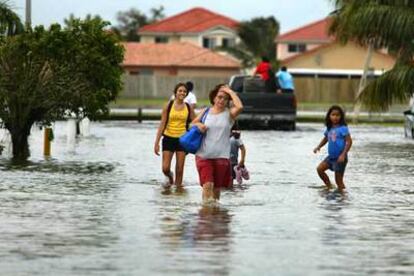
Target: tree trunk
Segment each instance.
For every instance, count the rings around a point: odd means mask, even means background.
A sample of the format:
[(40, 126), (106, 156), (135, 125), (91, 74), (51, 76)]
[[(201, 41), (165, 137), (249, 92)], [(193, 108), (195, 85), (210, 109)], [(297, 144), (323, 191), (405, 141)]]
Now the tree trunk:
[(10, 135), (11, 133), (13, 159), (22, 160), (26, 160), (30, 155), (28, 140), (28, 138), (30, 134), (30, 127), (20, 128), (16, 128), (16, 127), (12, 129), (9, 129)]
[(363, 73), (360, 80), (357, 94), (355, 98), (355, 101), (353, 113), (353, 123), (358, 123), (358, 120), (360, 112), (361, 104), (358, 100), (360, 96), (366, 85), (367, 75), (368, 77), (369, 66), (371, 62), (373, 51), (373, 47), (369, 44), (367, 54), (364, 65), (363, 72)]
[(81, 134), (80, 129), (80, 120), (78, 119), (76, 119), (76, 136), (79, 136)]

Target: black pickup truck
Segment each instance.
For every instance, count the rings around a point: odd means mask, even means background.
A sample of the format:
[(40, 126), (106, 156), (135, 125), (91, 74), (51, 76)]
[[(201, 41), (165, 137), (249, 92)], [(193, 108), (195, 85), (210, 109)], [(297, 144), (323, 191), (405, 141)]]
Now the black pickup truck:
[(295, 130), (296, 126), (296, 115), (297, 107), (296, 96), (292, 93), (286, 93), (266, 92), (264, 81), (259, 78), (243, 75), (237, 75), (230, 78), (229, 85), (233, 91), (237, 92), (244, 106), (243, 112), (239, 115), (238, 119), (240, 127), (246, 129), (272, 129)]

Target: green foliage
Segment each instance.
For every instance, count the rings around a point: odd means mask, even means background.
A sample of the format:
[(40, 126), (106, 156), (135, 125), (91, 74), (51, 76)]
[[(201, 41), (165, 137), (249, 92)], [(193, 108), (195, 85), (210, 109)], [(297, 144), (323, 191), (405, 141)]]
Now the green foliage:
[(392, 103), (397, 102), (406, 101), (414, 92), (412, 81), (413, 74), (414, 40), (414, 1), (404, 0), (335, 0), (336, 11), (332, 15), (333, 21), (330, 30), (341, 42), (345, 43), (351, 40), (355, 41), (361, 45), (366, 46), (370, 45), (376, 49), (387, 48), (390, 53), (396, 57), (397, 61), (393, 69), (368, 85), (361, 94), (360, 101), (372, 110), (387, 110)]
[(254, 66), (260, 60), (262, 56), (268, 57), (270, 61), (276, 61), (276, 50), (275, 39), (279, 33), (279, 23), (273, 16), (265, 18), (264, 17), (254, 18), (249, 21), (242, 21), (238, 28), (238, 34), (241, 40), (239, 44), (234, 47), (224, 48), (227, 51), (242, 61), (242, 66), (246, 68)]
[(84, 21), (73, 18), (67, 21), (67, 25), (64, 29), (59, 24), (52, 25), (47, 31), (42, 25), (15, 36), (6, 38), (4, 43), (0, 45), (0, 117), (6, 127), (11, 133), (13, 138), (14, 133), (23, 133), (30, 134), (30, 127), (35, 123), (46, 125), (71, 113), (75, 113), (79, 117), (87, 116), (93, 119), (102, 114), (108, 112), (107, 104), (115, 98), (121, 88), (121, 78), (122, 70), (120, 65), (123, 60), (123, 48), (118, 43), (114, 35), (104, 29), (108, 24), (97, 18), (90, 18)]
[(140, 37), (138, 33), (139, 28), (145, 25), (150, 24), (161, 19), (165, 17), (164, 11), (164, 7), (162, 6), (156, 8), (152, 8), (150, 12), (151, 16), (147, 16), (137, 9), (133, 8), (127, 11), (122, 11), (118, 12), (117, 17), (117, 21), (119, 22), (118, 26), (112, 28), (112, 31), (119, 36), (122, 40), (127, 41), (140, 41)]
[(378, 79), (370, 83), (364, 90), (359, 99), (368, 107), (370, 111), (381, 111), (388, 110), (389, 106), (395, 103), (407, 103), (414, 91), (414, 67), (410, 65), (397, 64), (392, 70), (386, 72)]
[(253, 54), (256, 58), (260, 58), (261, 56), (265, 56), (269, 58), (269, 60), (275, 60), (276, 57), (275, 52), (275, 39), (279, 32), (279, 24), (273, 16), (266, 18), (261, 17), (252, 19), (251, 21), (247, 21), (241, 22), (239, 28), (238, 33), (241, 39), (247, 47)]
[(375, 48), (386, 48), (392, 46), (397, 49), (406, 48), (411, 48), (412, 52), (414, 49), (413, 37), (414, 39), (414, 1), (394, 0), (355, 0), (351, 1), (336, 1), (338, 10), (333, 17), (334, 19), (331, 28), (331, 32), (336, 33), (343, 42), (349, 41), (350, 39), (355, 40), (362, 45), (371, 45)]
[(19, 17), (16, 13), (12, 11), (6, 1), (1, 1), (0, 4), (0, 38), (6, 36), (11, 36), (16, 34), (21, 33), (24, 31), (24, 27)]

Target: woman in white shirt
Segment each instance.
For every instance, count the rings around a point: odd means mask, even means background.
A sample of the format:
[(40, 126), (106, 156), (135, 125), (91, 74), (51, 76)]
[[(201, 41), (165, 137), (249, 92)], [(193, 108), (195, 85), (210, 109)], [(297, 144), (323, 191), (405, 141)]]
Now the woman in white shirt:
[[(200, 183), (203, 189), (202, 196), (203, 202), (213, 202), (219, 200), (220, 196), (220, 189), (224, 187), (230, 187), (232, 180), (231, 176), (230, 153), (230, 134), (232, 126), (237, 117), (241, 112), (243, 108), (242, 103), (237, 94), (226, 85), (220, 84), (215, 87), (209, 94), (209, 100), (212, 105), (209, 109), (206, 117), (204, 123), (200, 121), (205, 109), (191, 122), (198, 127), (205, 135), (201, 147), (196, 153), (196, 164), (199, 175)], [(232, 107), (229, 107), (230, 100), (233, 102)]]

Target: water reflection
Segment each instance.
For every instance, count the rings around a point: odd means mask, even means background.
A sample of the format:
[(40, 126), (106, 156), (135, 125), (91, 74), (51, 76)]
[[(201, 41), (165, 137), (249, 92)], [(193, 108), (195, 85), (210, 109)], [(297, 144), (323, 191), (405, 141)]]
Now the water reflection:
[(196, 242), (196, 244), (208, 246), (222, 246), (221, 250), (228, 251), (229, 240), (229, 236), (230, 230), (229, 225), (231, 221), (231, 217), (227, 209), (218, 207), (203, 206), (198, 213), (197, 221), (197, 225), (194, 232), (194, 239)]
[[(196, 214), (190, 213), (179, 207), (173, 207), (168, 210), (163, 209), (164, 212), (160, 222), (161, 233), (160, 240), (161, 244), (166, 248), (167, 267), (161, 272), (178, 273), (198, 273), (214, 275), (225, 275), (229, 274), (229, 266), (232, 240), (230, 228), (231, 220), (231, 216), (226, 208), (217, 206), (215, 207), (204, 206), (199, 208)], [(193, 252), (189, 255), (183, 254), (185, 252)]]
[[(117, 230), (118, 218), (115, 214), (117, 197), (117, 185), (112, 186), (100, 180), (83, 182), (61, 176), (58, 180), (53, 178), (49, 180), (43, 179), (29, 183), (1, 183), (4, 188), (0, 194), (0, 208), (3, 210), (0, 215), (0, 220), (4, 222), (0, 226), (0, 244), (5, 245), (0, 248), (1, 264), (8, 260), (13, 260), (8, 266), (14, 271), (23, 271), (28, 270), (32, 273), (47, 274), (57, 268), (50, 267), (48, 271), (44, 270), (50, 258), (62, 260), (63, 265), (69, 267), (75, 263), (65, 263), (63, 260), (83, 256), (97, 256), (118, 242), (119, 236)], [(35, 260), (39, 270), (29, 265), (21, 267), (17, 260)], [(62, 274), (56, 271), (55, 275)], [(82, 265), (78, 268), (82, 270)]]

